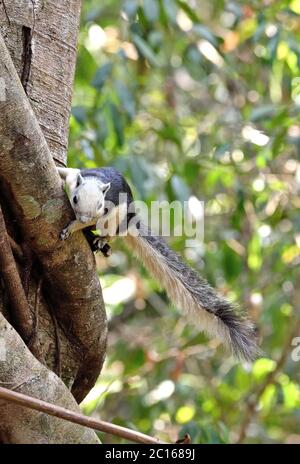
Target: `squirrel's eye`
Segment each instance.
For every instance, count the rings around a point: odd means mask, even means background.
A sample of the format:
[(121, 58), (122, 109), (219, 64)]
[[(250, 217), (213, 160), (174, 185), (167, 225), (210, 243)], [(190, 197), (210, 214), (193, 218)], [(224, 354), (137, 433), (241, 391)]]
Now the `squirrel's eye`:
[(77, 204), (78, 203), (78, 199), (77, 196), (74, 196), (73, 199), (74, 204)]

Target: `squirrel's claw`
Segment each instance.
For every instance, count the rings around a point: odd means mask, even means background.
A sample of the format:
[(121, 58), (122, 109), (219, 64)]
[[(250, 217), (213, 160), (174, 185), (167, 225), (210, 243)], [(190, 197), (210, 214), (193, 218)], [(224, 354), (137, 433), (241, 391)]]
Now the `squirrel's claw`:
[(60, 234), (60, 240), (64, 241), (65, 240), (70, 236), (70, 232), (68, 227), (67, 227), (65, 228), (64, 228)]

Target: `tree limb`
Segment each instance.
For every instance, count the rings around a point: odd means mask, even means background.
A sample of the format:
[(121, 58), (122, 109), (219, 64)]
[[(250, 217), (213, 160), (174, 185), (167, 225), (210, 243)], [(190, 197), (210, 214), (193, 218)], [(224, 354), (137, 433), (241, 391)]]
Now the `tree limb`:
[(24, 340), (28, 343), (33, 334), (33, 324), (32, 315), (30, 309), (21, 281), (14, 259), (7, 235), (6, 228), (1, 206), (0, 204), (0, 274), (4, 280), (6, 291), (8, 295), (10, 305), (13, 311), (13, 317), (16, 322), (18, 330)]
[(20, 393), (14, 392), (8, 389), (0, 387), (0, 401), (3, 400), (38, 411), (78, 424), (116, 436), (138, 443), (147, 444), (159, 444), (166, 443), (137, 431), (134, 431), (124, 427), (112, 424), (108, 422), (88, 417), (60, 406), (31, 397)]

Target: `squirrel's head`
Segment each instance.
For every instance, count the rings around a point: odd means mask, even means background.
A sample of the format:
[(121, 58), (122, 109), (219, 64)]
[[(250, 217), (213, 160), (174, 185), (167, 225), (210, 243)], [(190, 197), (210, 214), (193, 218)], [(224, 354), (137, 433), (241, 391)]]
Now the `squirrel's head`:
[(104, 204), (105, 196), (110, 187), (110, 183), (104, 184), (95, 179), (88, 177), (83, 178), (79, 172), (77, 176), (75, 189), (71, 193), (70, 198), (71, 204), (77, 219), (78, 220), (83, 223), (87, 223), (97, 219), (103, 215), (104, 211)]

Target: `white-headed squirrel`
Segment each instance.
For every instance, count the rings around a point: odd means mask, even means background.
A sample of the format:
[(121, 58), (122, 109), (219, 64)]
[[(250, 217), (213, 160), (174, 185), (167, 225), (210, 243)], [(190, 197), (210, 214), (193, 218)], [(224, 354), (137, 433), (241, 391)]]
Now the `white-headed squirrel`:
[(253, 324), (239, 309), (217, 294), (213, 288), (191, 268), (183, 262), (177, 254), (170, 249), (162, 237), (152, 234), (132, 208), (133, 199), (130, 187), (120, 172), (110, 167), (93, 169), (81, 169), (57, 168), (61, 178), (65, 180), (69, 192), (69, 198), (76, 217), (61, 233), (60, 237), (63, 241), (68, 238), (70, 234), (80, 229), (93, 228), (105, 233), (101, 237), (91, 234), (89, 241), (94, 251), (100, 250), (107, 257), (110, 253), (109, 239), (117, 235), (123, 235), (127, 244), (134, 252), (153, 276), (163, 287), (174, 304), (178, 306), (211, 337), (215, 336), (227, 345), (238, 359), (251, 360), (256, 358), (259, 352), (257, 345), (255, 331)]

